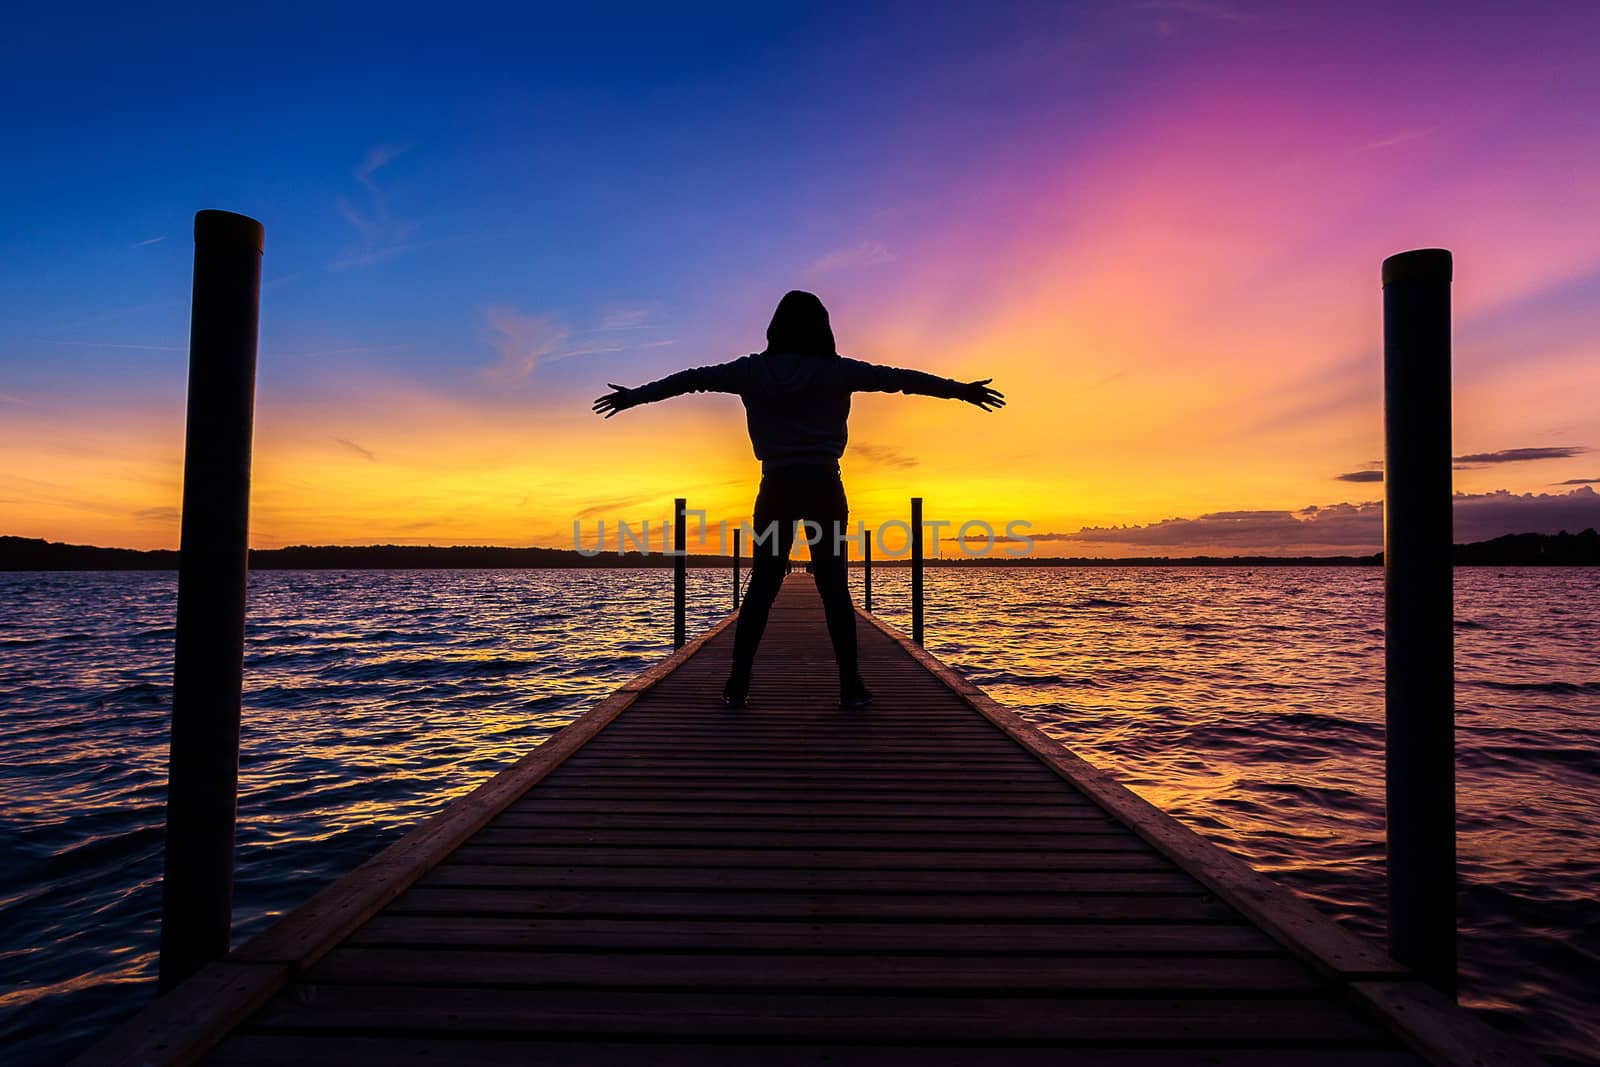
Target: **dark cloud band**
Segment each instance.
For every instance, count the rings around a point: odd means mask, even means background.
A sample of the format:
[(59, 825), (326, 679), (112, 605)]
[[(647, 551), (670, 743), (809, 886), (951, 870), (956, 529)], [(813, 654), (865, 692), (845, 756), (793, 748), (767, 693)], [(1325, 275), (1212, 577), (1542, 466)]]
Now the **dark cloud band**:
[[(1226, 549), (1234, 552), (1331, 551), (1375, 551), (1382, 547), (1382, 502), (1359, 503), (1341, 503), (1292, 511), (1241, 511), (1212, 513), (1193, 518), (1173, 518), (1145, 525), (1083, 528), (1076, 532), (1034, 534), (1034, 541), (1103, 544), (1170, 550)], [(1563, 494), (1514, 494), (1505, 490), (1480, 494), (1457, 494), (1454, 498), (1454, 535), (1457, 542), (1486, 540), (1509, 533), (1532, 532), (1549, 534), (1600, 527), (1600, 495), (1587, 484)]]

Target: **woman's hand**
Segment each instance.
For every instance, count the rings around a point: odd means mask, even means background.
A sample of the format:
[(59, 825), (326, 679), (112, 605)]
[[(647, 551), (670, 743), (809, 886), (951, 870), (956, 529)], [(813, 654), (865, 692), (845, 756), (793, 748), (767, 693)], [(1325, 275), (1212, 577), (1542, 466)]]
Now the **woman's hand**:
[(1006, 402), (1003, 394), (988, 385), (994, 379), (986, 379), (966, 384), (960, 399), (979, 407), (986, 411), (992, 410), (1004, 407)]
[(596, 399), (593, 403), (592, 410), (608, 419), (618, 412), (625, 410), (637, 404), (633, 396), (633, 390), (608, 382), (608, 387), (614, 391)]

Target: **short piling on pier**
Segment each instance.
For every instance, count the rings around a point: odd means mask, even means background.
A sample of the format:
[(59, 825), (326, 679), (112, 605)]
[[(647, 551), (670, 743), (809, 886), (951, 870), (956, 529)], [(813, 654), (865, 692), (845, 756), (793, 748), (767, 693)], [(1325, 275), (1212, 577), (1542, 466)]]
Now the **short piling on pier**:
[(872, 562), (872, 546), (873, 534), (872, 530), (865, 530), (863, 538), (863, 575), (863, 610), (868, 613), (872, 613), (873, 609)]
[(1384, 954), (1076, 757), (890, 626), (858, 612), (862, 673), (878, 699), (869, 710), (839, 711), (823, 609), (810, 579), (798, 573), (783, 584), (757, 664), (755, 704), (733, 712), (716, 699), (731, 658), (731, 616), (622, 688), (518, 762), (112, 1032), (79, 1062), (220, 1065), (575, 1064), (1097, 1065), (1214, 1064), (1223, 1067), (1527, 1063), (1524, 1054)]
[(687, 563), (687, 527), (686, 500), (678, 497), (674, 503), (673, 582), (673, 647), (678, 650), (684, 646), (686, 639)]
[(923, 530), (923, 501), (921, 497), (915, 497), (910, 500), (911, 557), (912, 641), (919, 646), (924, 645), (924, 603)]

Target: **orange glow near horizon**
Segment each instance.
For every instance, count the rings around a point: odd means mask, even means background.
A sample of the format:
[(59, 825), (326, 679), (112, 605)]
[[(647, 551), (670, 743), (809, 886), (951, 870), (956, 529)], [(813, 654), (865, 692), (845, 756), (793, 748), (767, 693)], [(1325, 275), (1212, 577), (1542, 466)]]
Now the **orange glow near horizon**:
[[(829, 303), (843, 353), (960, 378), (993, 377), (1011, 404), (997, 415), (927, 398), (858, 396), (844, 466), (853, 515), (873, 526), (904, 514), (906, 497), (923, 495), (932, 518), (1028, 521), (1038, 534), (1230, 512), (1378, 501), (1382, 484), (1338, 479), (1378, 461), (1382, 448), (1380, 259), (1408, 247), (1441, 244), (1455, 250), (1457, 452), (1566, 447), (1570, 456), (1460, 470), (1459, 492), (1556, 493), (1600, 474), (1600, 416), (1593, 403), (1597, 336), (1592, 304), (1571, 294), (1600, 275), (1592, 228), (1575, 222), (1600, 216), (1600, 144), (1546, 109), (1563, 88), (1556, 74), (1446, 112), (1437, 86), (1392, 99), (1380, 113), (1337, 81), (1297, 83), (1292, 53), (1269, 65), (1194, 64), (1150, 81), (1092, 140), (999, 161), (966, 193), (993, 225), (978, 234), (960, 218), (852, 269), (794, 278)], [(680, 494), (718, 521), (747, 517), (758, 476), (734, 397), (689, 397), (601, 422), (586, 407), (609, 380), (637, 384), (683, 366), (736, 357), (741, 349), (701, 351), (679, 344), (618, 355), (601, 347), (509, 380), (494, 378), (488, 354), (449, 389), (406, 379), (339, 379), (311, 400), (274, 376), (275, 351), (263, 335), (251, 529), (255, 545), (396, 543), (570, 546), (572, 521), (660, 519)], [(8, 402), (0, 432), (3, 533), (106, 545), (174, 547), (181, 490), (181, 397), (130, 407), (87, 386), (68, 402)], [(728, 321), (697, 324), (703, 336), (748, 338), (742, 350), (758, 349), (764, 320), (746, 310), (778, 296), (730, 295)], [(1171, 549), (1080, 540), (1039, 545), (1041, 554), (1185, 554), (1217, 548), (1199, 542)], [(486, 346), (467, 326), (450, 357)], [(269, 289), (262, 321), (288, 312)]]

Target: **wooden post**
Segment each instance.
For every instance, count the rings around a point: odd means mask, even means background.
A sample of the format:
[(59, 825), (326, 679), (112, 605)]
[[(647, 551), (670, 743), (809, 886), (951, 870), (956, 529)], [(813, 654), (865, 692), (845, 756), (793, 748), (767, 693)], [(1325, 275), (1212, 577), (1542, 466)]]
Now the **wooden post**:
[(686, 641), (686, 498), (676, 498), (674, 506), (674, 606), (673, 640), (675, 649), (682, 648)]
[(1391, 256), (1383, 262), (1385, 417), (1385, 476), (1384, 551), (1385, 572), (1387, 857), (1390, 951), (1394, 958), (1453, 996), (1456, 983), (1456, 893), (1453, 664), (1452, 474), (1450, 293), (1453, 256), (1445, 249), (1420, 249)]
[(872, 531), (865, 531), (863, 541), (864, 560), (863, 567), (864, 602), (864, 610), (870, 614), (872, 610)]
[(741, 541), (741, 530), (735, 529), (733, 536), (733, 560), (732, 567), (733, 589), (732, 593), (734, 610), (738, 610), (740, 605), (740, 563)]
[(922, 534), (922, 498), (916, 497), (911, 499), (912, 597), (912, 635), (914, 642), (920, 646), (924, 644), (924, 600)]
[(159, 976), (161, 989), (169, 989), (229, 951), (248, 558), (248, 521), (263, 225), (252, 218), (210, 209), (196, 214), (186, 431), (167, 800)]

